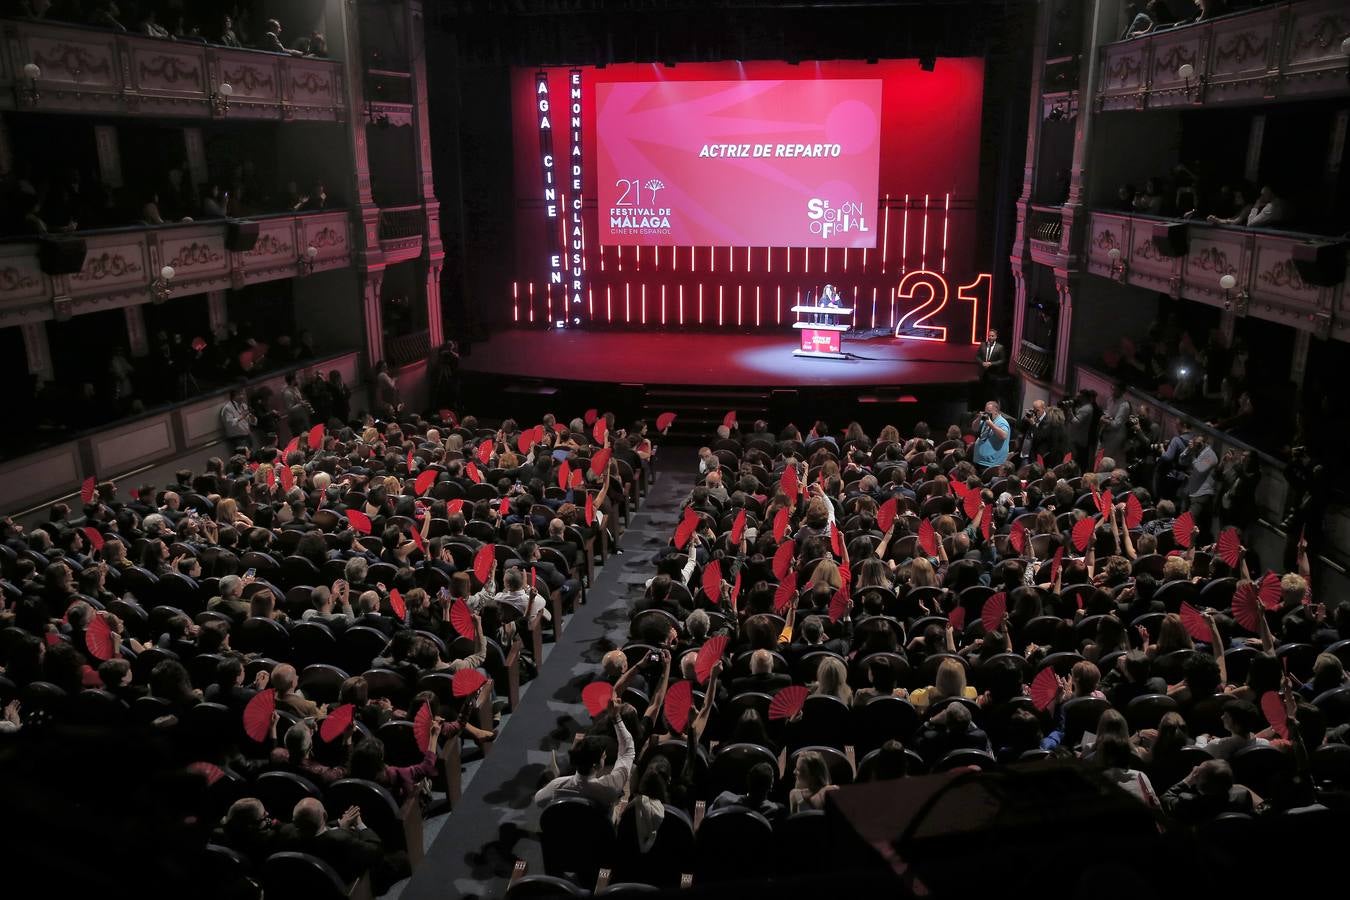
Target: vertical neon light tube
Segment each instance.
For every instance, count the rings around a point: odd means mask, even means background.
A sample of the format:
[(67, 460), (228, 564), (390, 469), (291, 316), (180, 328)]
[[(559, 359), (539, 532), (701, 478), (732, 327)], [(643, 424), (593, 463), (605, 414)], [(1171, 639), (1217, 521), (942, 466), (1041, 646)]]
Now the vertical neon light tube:
[(623, 245), (618, 245), (617, 250), (617, 267), (619, 272), (623, 272)]
[(747, 246), (746, 249), (746, 271), (749, 272), (752, 270), (751, 263), (751, 247)]
[(876, 328), (876, 312), (877, 292), (877, 288), (874, 286), (872, 290), (871, 315), (871, 327)]
[(804, 263), (803, 272), (808, 275), (810, 271), (809, 258), (809, 248), (804, 248)]
[(519, 313), (518, 304), (519, 298), (518, 281), (513, 281), (512, 292), (513, 320), (515, 322), (519, 322)]
[(921, 269), (926, 269), (926, 256), (929, 203), (929, 195), (926, 194), (924, 200), (924, 211), (922, 225), (921, 265)]
[(528, 322), (534, 323), (534, 284), (531, 280), (529, 284), (528, 297)]
[(772, 255), (773, 247), (766, 247), (766, 272), (772, 274)]
[(593, 286), (589, 285), (587, 287), (588, 301), (588, 317), (594, 320), (594, 305)]
[(856, 284), (853, 289), (853, 300), (852, 305), (854, 310), (851, 317), (852, 323), (856, 328), (857, 320), (858, 294), (858, 287)]
[(904, 210), (902, 228), (902, 249), (901, 270), (902, 274), (906, 272), (907, 256), (908, 220), (910, 204), (908, 193), (904, 198)]
[(682, 327), (684, 324), (683, 293), (683, 284), (681, 283), (678, 287), (678, 317), (679, 323)]
[(667, 307), (666, 300), (666, 294), (667, 288), (664, 283), (661, 287), (661, 324), (664, 328), (666, 324), (666, 311)]
[(757, 327), (761, 325), (761, 307), (760, 303), (761, 299), (761, 287), (756, 284), (755, 309), (755, 318)]
[(646, 323), (646, 304), (645, 300), (646, 294), (646, 285), (645, 283), (641, 285), (640, 294), (640, 321), (644, 326)]
[(606, 285), (606, 314), (607, 322), (613, 322), (612, 285)]
[(842, 270), (847, 273), (848, 267), (848, 249), (846, 246), (843, 250), (843, 259)]
[(724, 324), (724, 285), (719, 284), (718, 289), (718, 325), (721, 326)]
[[(796, 293), (796, 301), (794, 306), (801, 306), (801, 290), (798, 286)], [(795, 319), (799, 322), (801, 318), (801, 313), (796, 311), (795, 315)]]
[(743, 325), (743, 285), (737, 285), (737, 325), (739, 326)]
[(600, 268), (601, 272), (605, 272), (605, 245), (602, 244), (600, 247), (599, 258), (600, 264)]
[(945, 195), (942, 246), (942, 252), (941, 271), (945, 274), (947, 262), (948, 233), (950, 206), (950, 191)]
[(862, 266), (865, 273), (867, 266), (868, 252), (868, 248), (864, 247), (862, 255)]
[(546, 286), (546, 323), (551, 326), (553, 322), (552, 303), (552, 285), (551, 283)]
[(625, 282), (625, 323), (631, 323), (631, 285), (629, 282)]
[(734, 247), (728, 246), (728, 272), (734, 272)]
[(702, 283), (700, 283), (698, 293), (698, 323), (703, 324), (704, 304), (704, 287)]
[(828, 264), (829, 258), (828, 256), (829, 248), (827, 247), (823, 249), (823, 273), (828, 274), (829, 267)]
[(792, 272), (791, 265), (791, 247), (787, 247), (789, 248), (785, 248), (786, 264), (786, 272), (790, 274)]
[(889, 195), (888, 192), (885, 196), (883, 211), (882, 248), (882, 272), (886, 272), (888, 237), (889, 209)]
[(896, 289), (893, 285), (890, 289), (890, 316), (889, 320), (890, 326), (893, 329), (895, 325), (895, 317)]

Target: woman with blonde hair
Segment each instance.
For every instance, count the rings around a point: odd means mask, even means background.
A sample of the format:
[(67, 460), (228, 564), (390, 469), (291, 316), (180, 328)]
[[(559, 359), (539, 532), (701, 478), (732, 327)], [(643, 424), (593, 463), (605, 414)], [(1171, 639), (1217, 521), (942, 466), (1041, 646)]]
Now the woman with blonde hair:
[(838, 787), (831, 783), (829, 770), (822, 755), (815, 751), (807, 750), (798, 754), (794, 768), (795, 785), (789, 794), (790, 813), (795, 813), (800, 810), (823, 809), (826, 795)]
[(885, 425), (879, 433), (877, 440), (877, 444), (882, 445), (892, 443), (901, 443), (901, 437), (897, 428), (892, 425)]
[(958, 697), (975, 701), (977, 694), (974, 687), (967, 684), (965, 667), (957, 660), (948, 658), (941, 661), (938, 666), (933, 685), (914, 691), (910, 696), (911, 703), (918, 709), (924, 709), (948, 698)]
[(885, 562), (880, 558), (873, 556), (863, 560), (853, 569), (853, 591), (869, 587), (879, 587), (890, 588), (894, 586), (889, 570)]
[(817, 590), (828, 588), (831, 595), (840, 589), (843, 583), (842, 578), (838, 564), (832, 558), (823, 558), (815, 566), (811, 574), (811, 581)]
[(216, 520), (218, 524), (234, 527), (240, 527), (249, 528), (253, 527), (252, 521), (238, 510), (238, 501), (233, 498), (222, 498), (216, 506)]
[(940, 583), (937, 574), (930, 561), (926, 557), (920, 556), (913, 558), (908, 567), (908, 573), (909, 583), (912, 588), (923, 587), (939, 587)]
[(840, 659), (833, 657), (828, 657), (820, 661), (817, 670), (816, 681), (812, 688), (811, 694), (837, 697), (847, 705), (851, 704), (853, 695), (852, 689), (847, 685), (847, 670), (844, 664)]

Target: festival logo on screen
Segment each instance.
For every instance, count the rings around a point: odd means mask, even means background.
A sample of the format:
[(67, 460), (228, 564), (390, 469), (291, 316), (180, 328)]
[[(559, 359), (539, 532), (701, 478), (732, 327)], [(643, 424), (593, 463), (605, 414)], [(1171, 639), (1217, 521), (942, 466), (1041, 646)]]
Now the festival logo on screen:
[(609, 226), (611, 235), (672, 235), (671, 209), (660, 205), (658, 196), (667, 186), (658, 178), (641, 178), (627, 179), (621, 178), (616, 180), (615, 188), (622, 192), (609, 211)]
[(829, 199), (813, 197), (807, 201), (806, 208), (808, 225), (811, 234), (826, 240), (840, 236), (858, 233), (866, 233), (870, 231), (864, 213), (863, 203), (856, 201), (833, 202)]

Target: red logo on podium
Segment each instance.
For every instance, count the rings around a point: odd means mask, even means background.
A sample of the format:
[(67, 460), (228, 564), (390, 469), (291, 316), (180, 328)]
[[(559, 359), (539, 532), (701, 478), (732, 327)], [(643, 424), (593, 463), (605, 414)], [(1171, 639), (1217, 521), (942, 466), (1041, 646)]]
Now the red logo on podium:
[(805, 352), (830, 353), (839, 353), (841, 345), (840, 338), (841, 333), (837, 331), (821, 329), (803, 328), (801, 332), (801, 350)]

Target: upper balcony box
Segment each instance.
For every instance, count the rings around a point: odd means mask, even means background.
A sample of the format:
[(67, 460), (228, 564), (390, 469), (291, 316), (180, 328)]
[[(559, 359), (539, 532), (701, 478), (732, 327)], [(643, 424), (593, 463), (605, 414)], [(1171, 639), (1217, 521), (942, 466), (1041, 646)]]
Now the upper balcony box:
[(1201, 104), (1246, 103), (1348, 92), (1350, 59), (1342, 51), (1342, 43), (1350, 34), (1350, 6), (1343, 0), (1306, 0), (1256, 8), (1202, 23), (1160, 30), (1150, 35), (1112, 44), (1102, 48), (1096, 108), (1108, 110), (1158, 108)]
[[(225, 48), (45, 22), (3, 21), (5, 45), (0, 51), (0, 109), (166, 117), (336, 121), (346, 118), (347, 100), (340, 62), (325, 59), (293, 57), (261, 51)], [(39, 68), (35, 80), (24, 73), (29, 63)]]
[[(1338, 269), (1328, 268), (1320, 284), (1305, 280), (1295, 257), (1310, 247), (1339, 244), (1339, 238), (1255, 228), (1236, 228), (1106, 211), (1092, 211), (1085, 250), (1088, 271), (1145, 289), (1166, 293), (1311, 332), (1321, 338), (1350, 339), (1350, 310), (1346, 306), (1346, 275), (1343, 262)], [(1184, 241), (1174, 246), (1155, 240), (1161, 226), (1183, 227)]]
[[(258, 226), (258, 237), (250, 250), (229, 250), (231, 220), (218, 219), (175, 225), (90, 230), (73, 235), (84, 242), (85, 256), (80, 271), (67, 274), (47, 274), (41, 265), (40, 242), (34, 239), (13, 239), (0, 242), (0, 318), (6, 325), (21, 324), (284, 279), (348, 267), (351, 263), (351, 238), (348, 212), (344, 210), (266, 215), (249, 219)], [(172, 279), (163, 280), (164, 267), (172, 268)]]

